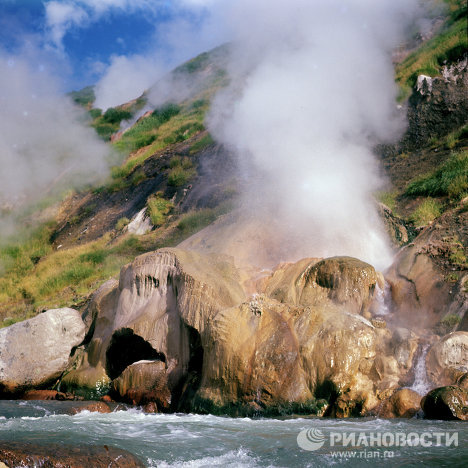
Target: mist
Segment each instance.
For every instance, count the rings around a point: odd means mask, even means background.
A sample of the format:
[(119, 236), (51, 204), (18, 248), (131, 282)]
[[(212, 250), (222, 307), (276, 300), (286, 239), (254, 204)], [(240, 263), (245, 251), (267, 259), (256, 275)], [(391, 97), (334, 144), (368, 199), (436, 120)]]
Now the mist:
[(33, 65), (25, 58), (2, 54), (0, 61), (0, 236), (13, 233), (18, 227), (13, 220), (20, 209), (65, 189), (76, 188), (96, 182), (108, 172), (109, 160), (109, 148), (98, 139), (93, 129), (86, 125), (86, 113), (73, 104), (66, 96), (48, 72), (46, 65)]
[(390, 264), (393, 254), (372, 195), (384, 184), (373, 149), (379, 143), (395, 141), (406, 126), (396, 108), (396, 88), (390, 52), (404, 39), (407, 26), (413, 21), (417, 10), (417, 2), (408, 0), (354, 1), (324, 0), (295, 0), (280, 2), (242, 0), (225, 6), (224, 12), (230, 20), (234, 37), (232, 58), (229, 68), (232, 84), (216, 97), (207, 121), (209, 129), (215, 138), (237, 154), (244, 181), (242, 192), (245, 210), (252, 210), (265, 226), (280, 225), (281, 229), (271, 228), (271, 235), (288, 248), (284, 261), (307, 257), (321, 257), (337, 255), (356, 256), (382, 270)]

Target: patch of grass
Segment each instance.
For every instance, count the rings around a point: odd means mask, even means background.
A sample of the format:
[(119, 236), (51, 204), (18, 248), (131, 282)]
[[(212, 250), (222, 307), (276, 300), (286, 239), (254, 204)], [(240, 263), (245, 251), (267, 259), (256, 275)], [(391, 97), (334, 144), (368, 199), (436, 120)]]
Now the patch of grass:
[(117, 231), (121, 231), (122, 230), (129, 224), (130, 220), (126, 217), (121, 217), (117, 222), (115, 228)]
[(451, 332), (458, 326), (461, 321), (461, 318), (455, 314), (448, 314), (439, 322), (436, 328), (437, 332), (442, 335), (445, 335)]
[(393, 211), (395, 211), (397, 204), (396, 200), (398, 195), (398, 191), (396, 190), (392, 190), (394, 191), (383, 191), (379, 192), (376, 194), (377, 200), (385, 205)]
[(446, 61), (450, 63), (462, 57), (468, 47), (466, 8), (466, 2), (455, 0), (451, 0), (447, 2), (448, 6), (448, 12), (442, 32), (432, 38), (411, 54), (400, 64), (396, 66), (396, 79), (402, 88), (398, 99), (401, 101), (407, 98), (415, 85), (417, 78), (420, 74), (435, 76), (439, 74), (440, 68)]
[(184, 215), (178, 224), (178, 229), (184, 232), (195, 232), (207, 226), (217, 219), (216, 212), (212, 209), (203, 209), (194, 212), (188, 213)]
[(158, 196), (152, 196), (148, 198), (147, 205), (149, 214), (152, 224), (156, 227), (161, 226), (165, 221), (167, 216), (170, 212), (174, 205), (170, 201)]
[(421, 203), (410, 216), (410, 221), (412, 221), (416, 227), (421, 227), (425, 226), (431, 222), (441, 214), (442, 210), (442, 204), (437, 200), (430, 198), (426, 198)]
[(199, 152), (206, 148), (214, 143), (214, 141), (210, 134), (209, 133), (207, 134), (201, 138), (190, 147), (190, 154), (194, 154)]
[(449, 256), (449, 259), (451, 263), (460, 267), (465, 268), (468, 266), (467, 258), (462, 244), (459, 242), (456, 243), (451, 245)]
[(192, 168), (185, 169), (181, 166), (176, 166), (169, 171), (168, 176), (168, 185), (178, 188), (183, 186), (187, 184), (190, 179), (193, 178), (196, 173), (196, 171)]
[(464, 197), (468, 194), (468, 151), (464, 151), (453, 155), (440, 167), (431, 173), (420, 177), (410, 183), (404, 192), (408, 195), (437, 196), (448, 196), (452, 199), (458, 200)]

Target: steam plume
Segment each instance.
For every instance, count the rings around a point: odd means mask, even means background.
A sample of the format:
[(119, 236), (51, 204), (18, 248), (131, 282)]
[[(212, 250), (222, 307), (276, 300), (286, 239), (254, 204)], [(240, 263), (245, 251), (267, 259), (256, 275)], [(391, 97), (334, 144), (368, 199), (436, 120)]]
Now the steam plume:
[(85, 184), (94, 182), (107, 171), (109, 150), (104, 143), (98, 140), (93, 130), (84, 125), (84, 112), (78, 110), (58, 88), (44, 67), (32, 68), (27, 61), (18, 57), (0, 55), (0, 205), (0, 234), (4, 234), (15, 227), (7, 220), (9, 211), (21, 204), (39, 200), (59, 187), (79, 187)]
[(396, 88), (390, 51), (402, 40), (405, 28), (416, 10), (415, 2), (406, 0), (354, 1), (330, 0), (296, 0), (281, 2), (240, 0), (230, 5), (226, 12), (234, 25), (235, 43), (230, 69), (232, 84), (214, 103), (209, 120), (209, 127), (214, 136), (238, 154), (247, 181), (244, 193), (249, 206), (263, 217), (266, 223), (273, 218), (283, 226), (281, 235), (289, 251), (287, 260), (304, 256), (352, 255), (367, 261), (381, 269), (391, 262), (391, 252), (371, 195), (380, 185), (379, 169), (371, 150), (376, 143), (394, 140), (404, 128), (403, 122), (398, 118), (395, 104)]

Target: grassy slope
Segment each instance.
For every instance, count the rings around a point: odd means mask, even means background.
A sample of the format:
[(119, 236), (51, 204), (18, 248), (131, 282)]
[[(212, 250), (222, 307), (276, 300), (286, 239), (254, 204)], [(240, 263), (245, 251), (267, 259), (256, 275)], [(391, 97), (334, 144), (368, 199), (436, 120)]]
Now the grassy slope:
[(439, 33), (429, 40), (421, 45), (418, 49), (414, 51), (401, 63), (396, 66), (396, 78), (401, 88), (400, 100), (406, 99), (410, 94), (416, 82), (417, 77), (421, 74), (428, 75), (433, 77), (439, 75), (441, 66), (446, 62), (450, 62), (462, 56), (468, 50), (467, 19), (467, 4), (465, 0), (445, 0), (439, 3), (444, 3), (444, 23)]
[[(0, 327), (35, 315), (42, 310), (55, 307), (72, 306), (78, 307), (104, 281), (116, 276), (122, 266), (130, 261), (138, 254), (164, 246), (175, 245), (193, 233), (210, 223), (229, 208), (226, 204), (181, 214), (175, 211), (172, 202), (159, 192), (148, 196), (147, 207), (156, 229), (145, 235), (137, 237), (124, 232), (129, 219), (120, 219), (113, 230), (90, 242), (58, 249), (53, 246), (52, 240), (58, 224), (53, 220), (25, 234), (21, 240), (15, 239), (0, 247)], [(124, 157), (123, 165), (113, 168), (110, 179), (99, 187), (94, 187), (92, 191), (106, 194), (128, 190), (138, 190), (138, 186), (147, 177), (142, 169), (144, 163), (153, 158), (159, 158), (158, 151), (171, 151), (171, 147), (185, 141), (194, 141), (185, 157), (173, 156), (164, 172), (165, 184), (176, 191), (185, 185), (196, 176), (197, 168), (191, 157), (213, 144), (213, 140), (204, 130), (203, 122), (212, 96), (227, 81), (223, 72), (214, 66), (210, 54), (203, 54), (175, 70), (177, 74), (204, 72), (208, 76), (202, 85), (192, 97), (176, 104), (167, 104), (153, 111), (151, 115), (140, 120), (113, 145)], [(98, 109), (91, 109), (92, 125), (104, 140), (110, 140), (110, 135), (118, 131), (121, 120), (128, 119), (146, 105), (146, 97), (142, 97), (128, 104), (107, 110), (104, 114)], [(83, 93), (75, 93), (73, 97), (78, 104), (89, 107), (92, 98), (88, 89)], [(79, 222), (78, 216), (74, 216), (67, 220), (71, 224)], [(207, 67), (215, 68), (212, 74), (205, 72)], [(85, 210), (92, 211), (94, 206), (86, 206)]]

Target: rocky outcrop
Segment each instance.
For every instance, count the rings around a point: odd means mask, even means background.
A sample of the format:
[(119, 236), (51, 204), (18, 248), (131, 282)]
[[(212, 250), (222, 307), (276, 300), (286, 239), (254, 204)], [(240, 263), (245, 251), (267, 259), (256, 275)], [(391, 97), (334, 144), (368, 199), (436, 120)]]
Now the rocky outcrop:
[(438, 138), (447, 134), (465, 124), (468, 111), (468, 97), (467, 93), (468, 83), (467, 60), (465, 59), (449, 67), (444, 67), (443, 76), (433, 78), (421, 75), (417, 80), (417, 88), (410, 98), (408, 105), (408, 116), (409, 126), (404, 143), (410, 149), (424, 146), (432, 137)]
[(383, 287), (383, 277), (377, 273), (371, 265), (351, 257), (333, 257), (316, 262), (312, 261), (301, 271), (304, 261), (278, 269), (266, 286), (265, 292), (272, 297), (282, 302), (305, 306), (311, 306), (322, 305), (327, 302), (331, 304), (342, 305), (347, 312), (363, 315), (370, 318), (369, 307), (373, 298), (375, 288), (378, 283)]
[(97, 292), (87, 315), (93, 318), (90, 327), (94, 331), (86, 350), (81, 350), (73, 366), (63, 380), (63, 386), (68, 389), (85, 388), (92, 390), (98, 386), (107, 385), (121, 374), (127, 366), (141, 360), (162, 361), (165, 365), (168, 389), (172, 392), (178, 393), (188, 375), (195, 371), (199, 372), (200, 336), (214, 315), (221, 310), (239, 303), (246, 297), (239, 283), (239, 274), (227, 257), (211, 255), (205, 256), (177, 249), (162, 249), (156, 252), (143, 255), (122, 269), (119, 283), (108, 283)]
[(434, 223), (428, 226), (409, 244), (401, 249), (391, 267), (386, 273), (385, 277), (390, 285), (394, 312), (396, 321), (417, 329), (434, 327), (447, 314), (459, 316), (461, 318), (466, 311), (467, 295), (464, 285), (467, 266), (454, 264), (452, 260), (457, 252), (467, 248), (466, 244), (468, 237), (468, 212), (460, 207), (453, 210), (449, 210)]
[(426, 365), (428, 377), (435, 383), (439, 385), (451, 385), (459, 378), (468, 371), (468, 332), (461, 331), (450, 333), (442, 338), (429, 349), (426, 359)]
[(29, 388), (44, 386), (56, 381), (68, 366), (71, 351), (82, 342), (85, 336), (85, 326), (79, 313), (70, 308), (50, 310), (33, 318), (0, 330), (0, 392), (8, 394), (20, 393)]
[(389, 398), (383, 402), (377, 412), (377, 415), (382, 418), (412, 418), (421, 408), (420, 404), (421, 402), (421, 395), (410, 389), (405, 388), (397, 391)]
[(425, 417), (429, 419), (454, 420), (459, 420), (468, 421), (468, 390), (455, 386), (448, 386), (438, 388), (432, 390), (422, 399), (421, 404)]
[(350, 257), (337, 257), (323, 260), (307, 259), (279, 266), (270, 277), (261, 281), (263, 293), (247, 298), (242, 287), (245, 278), (226, 256), (203, 255), (178, 249), (163, 249), (143, 255), (122, 269), (119, 282), (107, 282), (94, 296), (84, 318), (89, 328), (86, 345), (79, 350), (75, 361), (61, 381), (61, 390), (109, 388), (114, 398), (146, 407), (150, 412), (176, 410), (238, 414), (258, 413), (307, 412), (343, 417), (365, 414), (396, 389), (409, 373), (418, 344), (415, 336), (406, 330), (393, 332), (380, 323), (377, 328), (362, 315), (369, 316), (376, 286), (383, 279), (370, 265)]
[(98, 468), (118, 467), (123, 468), (142, 468), (145, 466), (138, 458), (126, 451), (115, 447), (90, 445), (77, 447), (60, 444), (50, 444), (42, 445), (30, 443), (14, 441), (0, 442), (0, 463), (4, 463), (8, 467), (16, 467), (37, 466), (55, 468), (69, 467), (78, 468), (87, 468), (91, 467)]

